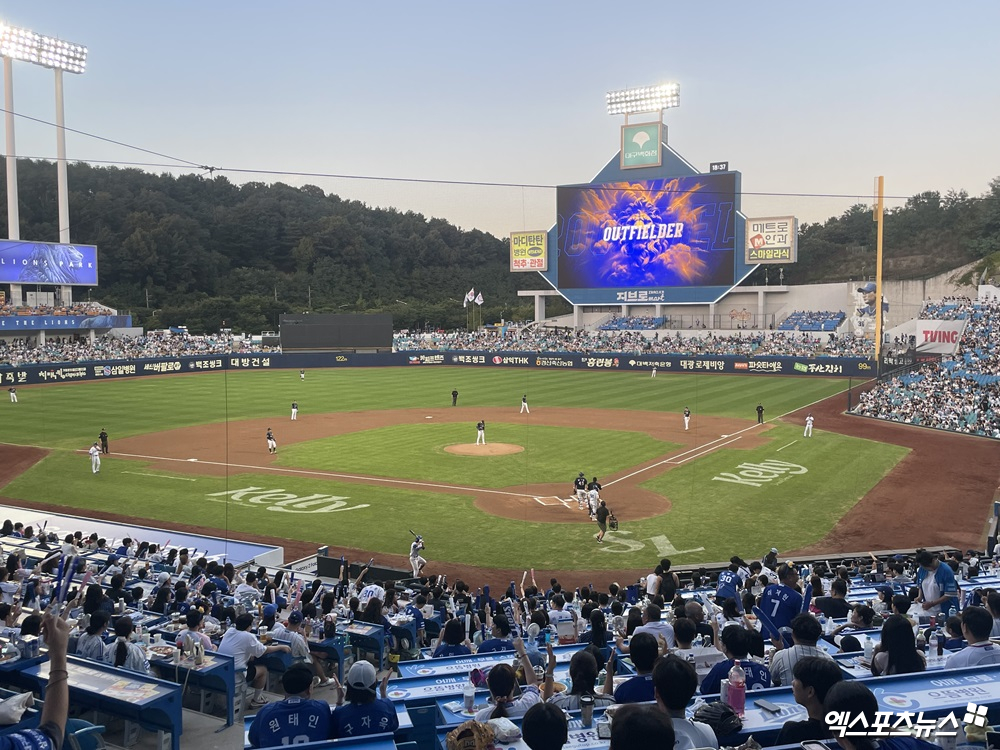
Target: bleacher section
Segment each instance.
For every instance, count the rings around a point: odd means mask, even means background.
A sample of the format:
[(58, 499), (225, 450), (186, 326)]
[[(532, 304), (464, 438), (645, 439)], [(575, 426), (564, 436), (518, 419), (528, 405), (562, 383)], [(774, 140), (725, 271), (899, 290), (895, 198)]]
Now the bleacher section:
[[(48, 557), (48, 578), (56, 577), (54, 560), (66, 562), (66, 591), (89, 583), (87, 602), (70, 604), (72, 619), (101, 610), (142, 626), (147, 636), (134, 637), (152, 665), (135, 671), (74, 655), (67, 665), (73, 706), (102, 712), (109, 731), (122, 731), (125, 745), (198, 747), (197, 734), (225, 730), (232, 741), (225, 747), (240, 747), (254, 719), (246, 705), (252, 691), (232, 655), (214, 650), (240, 618), (273, 649), (257, 658), (257, 669), (267, 667), (266, 700), (281, 700), (280, 677), (296, 663), (300, 647), (342, 683), (354, 661), (371, 660), (377, 669), (394, 667), (386, 692), (399, 724), (396, 732), (351, 738), (351, 750), (438, 750), (445, 734), (488, 706), (489, 690), (480, 683), (471, 695), (473, 710), (465, 711), (463, 702), (471, 671), (510, 662), (516, 644), (508, 641), (497, 651), (474, 653), (484, 638), (498, 637), (485, 629), (488, 618), (510, 613), (524, 629), (526, 610), (541, 627), (525, 640), (525, 659), (542, 672), (549, 662), (555, 702), (569, 697), (569, 734), (574, 744), (601, 750), (608, 747), (582, 719), (572, 697), (584, 688), (570, 680), (571, 663), (592, 639), (591, 623), (603, 612), (608, 631), (598, 647), (617, 654), (611, 674), (598, 676), (594, 690), (613, 690), (640, 671), (626, 652), (644, 613), (655, 613), (669, 634), (666, 646), (693, 665), (700, 685), (716, 665), (729, 666), (724, 655), (702, 636), (692, 644), (671, 642), (681, 619), (704, 616), (703, 625), (715, 621), (719, 630), (738, 626), (754, 634), (767, 624), (755, 616), (728, 618), (720, 572), (733, 572), (736, 591), (753, 602), (772, 581), (770, 570), (786, 575), (774, 552), (763, 558), (769, 569), (734, 558), (730, 564), (661, 573), (662, 568), (622, 588), (610, 583), (575, 590), (526, 580), (514, 592), (493, 592), (474, 581), (455, 589), (434, 578), (373, 581), (355, 567), (349, 579), (296, 579), (290, 568), (250, 565), (216, 565), (203, 558), (169, 565), (161, 561), (175, 546), (147, 555), (150, 529), (120, 528), (132, 538), (126, 547), (94, 549), (95, 521), (67, 516), (38, 517), (38, 513), (6, 507), (0, 545), (18, 561), (7, 565), (27, 608), (45, 604), (61, 587), (42, 583), (40, 558)], [(846, 619), (825, 620), (819, 598), (837, 578), (848, 582), (848, 602), (877, 608), (871, 627), (853, 626), (853, 642), (828, 634), (816, 645), (835, 659), (844, 678), (876, 688), (880, 711), (898, 712), (905, 697), (907, 709), (937, 720), (965, 710), (973, 686), (993, 723), (1000, 717), (1000, 665), (948, 668), (948, 657), (965, 646), (960, 637), (927, 657), (926, 670), (873, 680), (860, 652), (841, 653), (845, 644), (881, 641), (880, 621), (889, 616), (881, 591), (906, 595), (923, 569), (909, 553), (893, 550), (858, 557), (797, 560), (793, 568), (814, 591), (805, 609), (816, 615), (825, 634)], [(725, 745), (737, 745), (752, 735), (765, 747), (774, 746), (784, 723), (807, 717), (788, 685), (751, 689), (741, 730), (718, 739)], [(982, 552), (940, 551), (938, 564), (958, 579), (957, 611), (979, 607), (1000, 584), (1000, 567)], [(203, 657), (177, 653), (172, 644), (185, 642), (186, 625), (177, 618), (196, 607), (204, 610), (211, 647)], [(48, 677), (47, 655), (26, 655), (0, 676), (30, 690), (41, 690)], [(944, 621), (913, 602), (909, 614), (921, 639), (937, 633)], [(449, 656), (434, 656), (434, 647), (445, 645), (446, 621), (467, 619), (458, 632), (468, 646), (458, 643)], [(325, 682), (312, 688), (312, 698), (336, 703), (338, 691)], [(32, 518), (36, 526), (33, 539), (12, 531), (14, 518)], [(664, 602), (660, 581), (678, 572), (676, 598)], [(692, 697), (687, 716), (701, 703), (721, 700), (717, 692)], [(78, 530), (79, 549), (68, 553), (59, 540)], [(748, 660), (768, 663), (759, 636)], [(316, 750), (346, 747), (344, 739), (308, 744)], [(929, 704), (922, 696), (939, 683), (956, 689), (936, 692)], [(547, 657), (546, 632), (561, 643)], [(125, 584), (115, 587), (109, 568), (120, 571)], [(777, 713), (756, 704), (759, 698), (778, 705)], [(601, 706), (593, 714), (598, 724), (606, 718)], [(514, 711), (509, 718), (519, 727), (522, 713)], [(79, 641), (85, 618), (70, 639)], [(204, 719), (215, 723), (213, 730), (196, 723)], [(138, 586), (135, 601), (123, 598)], [(436, 643), (425, 635), (439, 633)]]
[(834, 332), (846, 318), (844, 311), (821, 311), (817, 312), (809, 311), (794, 311), (779, 324), (778, 330), (791, 331)]
[(861, 395), (853, 414), (1000, 439), (1000, 347), (998, 323), (1000, 319), (1000, 302), (953, 299), (926, 303), (921, 313), (923, 319), (968, 320), (955, 357), (924, 365), (915, 371), (880, 382), (875, 388)]
[(606, 331), (649, 330), (656, 330), (665, 327), (667, 318), (661, 316), (657, 317), (645, 316), (633, 316), (621, 317), (617, 316), (599, 326), (599, 330)]

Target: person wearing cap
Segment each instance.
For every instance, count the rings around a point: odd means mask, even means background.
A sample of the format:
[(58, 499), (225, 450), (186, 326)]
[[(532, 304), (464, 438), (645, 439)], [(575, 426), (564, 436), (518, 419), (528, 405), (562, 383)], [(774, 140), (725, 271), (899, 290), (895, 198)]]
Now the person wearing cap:
[(316, 687), (324, 687), (332, 685), (336, 680), (327, 677), (322, 662), (328, 655), (320, 652), (313, 654), (310, 649), (307, 641), (308, 631), (303, 629), (304, 614), (299, 610), (294, 610), (289, 614), (285, 637), (289, 642), (292, 657), (295, 663), (303, 663), (310, 666), (319, 682)]
[(349, 670), (345, 681), (346, 693), (338, 691), (337, 707), (332, 714), (332, 738), (351, 737), (397, 731), (399, 724), (394, 704), (387, 697), (387, 685), (390, 673), (388, 670), (379, 684), (375, 667), (368, 661), (356, 661)]
[(95, 474), (99, 473), (101, 464), (101, 459), (100, 457), (101, 453), (98, 442), (94, 442), (88, 452), (90, 456), (92, 469), (92, 473)]
[[(877, 287), (875, 282), (869, 282), (857, 288), (857, 292), (863, 295), (864, 306), (857, 308), (857, 314), (860, 316), (874, 316), (876, 312), (877, 292)], [(887, 304), (883, 302), (883, 311), (889, 308)]]
[(313, 699), (311, 693), (313, 678), (312, 671), (304, 664), (294, 664), (282, 674), (282, 684), (286, 699), (262, 707), (248, 729), (248, 739), (251, 747), (258, 748), (275, 747), (321, 741), (332, 739), (331, 706), (325, 701)]
[(268, 701), (262, 696), (267, 677), (267, 669), (257, 667), (252, 661), (267, 653), (282, 652), (290, 652), (290, 646), (283, 644), (272, 644), (265, 647), (249, 629), (253, 622), (253, 615), (246, 613), (237, 617), (234, 625), (228, 629), (223, 636), (218, 649), (219, 653), (234, 656), (234, 668), (237, 673), (246, 670), (246, 683), (253, 687), (254, 692), (250, 707), (259, 707), (265, 705)]
[(587, 487), (587, 481), (584, 472), (579, 472), (578, 477), (574, 480), (573, 485), (578, 503), (578, 508), (582, 509), (588, 504)]

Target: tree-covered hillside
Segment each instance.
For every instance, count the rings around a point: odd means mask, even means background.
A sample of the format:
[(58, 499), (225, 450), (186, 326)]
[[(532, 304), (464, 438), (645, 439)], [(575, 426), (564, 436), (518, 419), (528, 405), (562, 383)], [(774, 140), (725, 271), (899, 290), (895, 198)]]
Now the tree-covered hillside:
[[(483, 321), (531, 317), (533, 306), (515, 295), (518, 289), (545, 287), (535, 274), (509, 274), (507, 241), (479, 231), (462, 231), (446, 221), (409, 212), (375, 209), (331, 195), (314, 186), (295, 188), (282, 183), (234, 185), (225, 177), (155, 175), (142, 170), (75, 164), (69, 166), (72, 241), (99, 247), (100, 289), (90, 290), (93, 298), (134, 314), (141, 325), (152, 327), (185, 323), (195, 332), (217, 330), (223, 321), (236, 330), (253, 332), (274, 328), (281, 312), (392, 312), (396, 327), (460, 327), (467, 321), (462, 298), (472, 286), (484, 294)], [(1000, 177), (982, 197), (969, 197), (965, 192), (926, 192), (887, 212), (885, 237), (886, 278), (926, 277), (977, 259), (991, 262), (1000, 252)], [(869, 207), (858, 205), (824, 222), (800, 227), (800, 263), (785, 268), (786, 283), (845, 280), (875, 273), (874, 228)], [(23, 239), (54, 241), (58, 239), (55, 165), (49, 161), (18, 160), (20, 235)], [(0, 217), (0, 234), (8, 237), (5, 211)], [(746, 283), (763, 283), (761, 268)], [(559, 302), (551, 301), (549, 312), (561, 311)], [(0, 201), (7, 201), (4, 182)]]
[[(194, 331), (217, 330), (223, 321), (236, 330), (256, 332), (275, 328), (279, 312), (393, 312), (396, 327), (422, 327), (426, 324), (457, 327), (466, 323), (463, 297), (473, 286), (484, 295), (483, 321), (530, 316), (532, 304), (516, 296), (517, 289), (542, 286), (536, 274), (510, 274), (507, 242), (479, 231), (462, 231), (446, 221), (408, 212), (375, 209), (325, 193), (314, 185), (296, 188), (280, 183), (235, 185), (224, 177), (156, 175), (139, 170), (71, 164), (68, 173), (72, 241), (99, 247), (100, 288), (89, 291), (93, 298), (134, 314), (147, 327), (185, 323)], [(18, 160), (20, 238), (58, 241), (55, 166), (51, 162)], [(0, 220), (0, 232), (7, 236), (5, 212)]]

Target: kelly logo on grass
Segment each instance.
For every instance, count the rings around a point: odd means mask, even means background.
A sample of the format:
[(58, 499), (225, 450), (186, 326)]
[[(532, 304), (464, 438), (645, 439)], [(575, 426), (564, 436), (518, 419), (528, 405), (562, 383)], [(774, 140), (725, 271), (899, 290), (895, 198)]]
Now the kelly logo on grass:
[(265, 510), (294, 513), (325, 513), (354, 510), (369, 507), (366, 503), (347, 507), (347, 497), (318, 494), (303, 496), (288, 493), (283, 489), (272, 490), (258, 487), (248, 487), (236, 490), (208, 494), (207, 497), (222, 497), (229, 496), (231, 500), (244, 504), (269, 506)]
[(807, 473), (807, 469), (803, 466), (778, 460), (769, 459), (756, 463), (742, 463), (737, 468), (737, 473), (730, 473), (726, 472), (712, 478), (712, 481), (721, 481), (756, 487), (760, 487), (785, 475), (799, 475)]

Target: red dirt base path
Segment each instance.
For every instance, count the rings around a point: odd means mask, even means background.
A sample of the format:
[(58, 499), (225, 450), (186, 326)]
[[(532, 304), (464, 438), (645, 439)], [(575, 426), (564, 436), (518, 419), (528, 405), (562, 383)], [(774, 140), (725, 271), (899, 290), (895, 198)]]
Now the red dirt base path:
[[(818, 439), (825, 430), (906, 446), (913, 452), (841, 519), (826, 537), (808, 548), (782, 552), (783, 556), (939, 545), (974, 548), (982, 547), (986, 520), (997, 484), (1000, 442), (844, 415), (846, 397), (841, 394), (787, 416), (784, 421), (802, 425), (807, 412), (813, 412)], [(326, 436), (427, 419), (470, 423), (470, 444), (475, 438), (474, 425), (477, 420), (531, 423), (570, 427), (628, 429), (637, 421), (637, 413), (552, 408), (514, 417), (509, 409), (454, 408), (302, 416), (296, 421), (261, 420), (195, 427), (135, 437), (112, 444), (113, 458), (127, 453), (137, 458), (162, 457), (156, 467), (176, 472), (226, 474), (226, 466), (266, 470), (275, 460), (266, 453), (263, 436), (267, 427), (273, 427), (280, 446)], [(655, 438), (682, 444), (681, 452), (727, 435), (741, 437), (726, 448), (749, 448), (760, 443), (758, 430), (748, 421), (695, 416), (690, 433), (682, 430), (679, 414), (642, 413), (642, 430)], [(615, 504), (616, 516), (625, 521), (667, 512), (670, 501), (637, 486), (670, 466), (653, 461), (624, 472), (633, 476), (603, 477), (606, 497), (628, 497), (628, 504)], [(505, 488), (519, 497), (483, 492), (476, 497), (476, 507), (497, 515), (522, 520), (541, 511), (533, 496), (567, 495), (571, 475), (556, 484)], [(648, 570), (535, 570), (540, 586), (553, 577), (572, 587), (592, 582), (603, 585), (613, 579), (624, 585), (647, 573), (659, 562), (650, 558)], [(520, 581), (523, 571), (431, 562), (427, 571), (462, 578), (476, 585), (506, 586), (512, 579)], [(47, 454), (41, 449), (6, 446), (0, 468), (0, 484), (5, 484)], [(325, 540), (302, 541), (240, 533), (240, 539), (283, 547), (288, 561), (312, 555)], [(546, 521), (580, 522), (580, 511), (559, 505), (544, 508)], [(329, 554), (357, 560), (372, 556), (368, 550), (331, 546)], [(0, 498), (0, 502), (52, 512), (67, 512), (65, 507)], [(376, 560), (391, 567), (408, 568), (406, 556), (379, 553)], [(87, 516), (130, 524), (136, 519), (118, 514), (84, 510)], [(171, 523), (179, 531), (218, 536), (218, 529)], [(468, 494), (468, 490), (435, 486), (435, 491)], [(385, 480), (358, 478), (361, 483), (385, 484)], [(762, 551), (771, 545), (767, 540), (759, 541)]]

